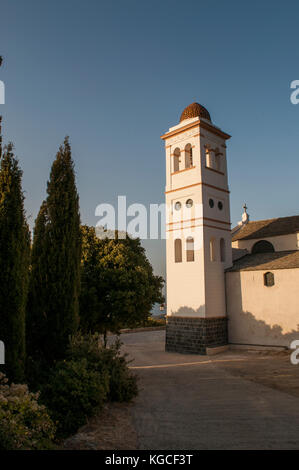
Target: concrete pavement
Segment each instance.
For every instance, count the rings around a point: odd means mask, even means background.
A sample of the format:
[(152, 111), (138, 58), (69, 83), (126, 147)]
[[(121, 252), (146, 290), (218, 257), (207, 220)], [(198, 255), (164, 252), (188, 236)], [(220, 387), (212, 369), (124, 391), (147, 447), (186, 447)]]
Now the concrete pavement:
[(139, 376), (140, 393), (132, 406), (131, 411), (140, 449), (162, 450), (207, 449), (299, 449), (299, 399), (288, 394), (230, 374), (220, 366), (226, 361), (243, 361), (246, 368), (246, 359), (234, 351), (229, 351), (213, 357), (170, 353), (164, 351), (165, 331), (152, 331), (122, 335), (123, 349), (134, 361), (130, 364)]

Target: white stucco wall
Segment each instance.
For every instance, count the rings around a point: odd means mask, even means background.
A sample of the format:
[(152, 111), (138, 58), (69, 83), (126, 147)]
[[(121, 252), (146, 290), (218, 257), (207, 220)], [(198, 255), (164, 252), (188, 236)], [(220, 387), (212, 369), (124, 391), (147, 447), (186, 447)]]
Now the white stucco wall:
[(232, 242), (232, 247), (237, 248), (246, 249), (251, 252), (253, 245), (257, 242), (261, 240), (266, 240), (270, 242), (274, 247), (275, 251), (282, 251), (295, 250), (299, 249), (299, 233), (277, 236), (262, 238), (253, 239), (247, 240), (239, 240)]
[[(204, 258), (202, 236), (202, 231), (196, 234), (198, 243), (196, 244), (194, 256), (195, 255), (194, 262), (187, 262), (185, 246), (186, 236), (180, 232), (172, 231), (169, 235), (166, 245), (167, 249), (167, 264), (166, 268), (167, 280), (167, 315), (173, 315), (193, 317), (205, 317), (205, 290), (204, 271), (202, 268), (204, 265)], [(175, 238), (181, 238), (183, 250), (182, 262), (175, 264), (174, 242)]]
[[(225, 276), (224, 269), (231, 266), (231, 255), (230, 232), (212, 228), (205, 227), (204, 231), (205, 249), (205, 294), (206, 316), (209, 317), (215, 317), (226, 316), (225, 281)], [(222, 237), (225, 241), (225, 261), (221, 262), (220, 249), (220, 240)], [(215, 244), (215, 261), (210, 260), (210, 241), (213, 237)]]
[(289, 346), (292, 340), (299, 339), (299, 301), (298, 297), (299, 287), (299, 268), (293, 269), (273, 270), (275, 281), (275, 285), (271, 287), (264, 286), (263, 276), (266, 271), (259, 270), (255, 271), (227, 272), (226, 277), (227, 311), (228, 318), (229, 338), (229, 343), (272, 346)]

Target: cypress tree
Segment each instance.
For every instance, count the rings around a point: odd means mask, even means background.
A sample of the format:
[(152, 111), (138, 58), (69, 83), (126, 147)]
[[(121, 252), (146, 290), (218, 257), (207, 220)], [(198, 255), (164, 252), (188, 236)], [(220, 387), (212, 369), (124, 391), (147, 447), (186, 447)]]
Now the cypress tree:
[(13, 147), (10, 143), (4, 150), (0, 163), (0, 339), (5, 343), (5, 364), (2, 369), (11, 381), (21, 381), (24, 377), (25, 347), (25, 316), (28, 282), (30, 251), (30, 232), (26, 221), (24, 207), (24, 198), (22, 190), (22, 172), (19, 167), (18, 161), (13, 154)]
[[(28, 359), (38, 361), (38, 367), (33, 368), (32, 362), (27, 363), (30, 367), (30, 376), (34, 372), (39, 371), (40, 365), (43, 366), (45, 358), (43, 352), (47, 338), (47, 313), (45, 308), (48, 304), (48, 288), (47, 284), (48, 258), (47, 248), (48, 244), (46, 241), (47, 233), (47, 206), (45, 201), (43, 201), (39, 213), (35, 222), (32, 251), (31, 252), (31, 267), (29, 288), (27, 310), (27, 317), (26, 338)], [(28, 377), (32, 380), (34, 377)]]
[(35, 225), (32, 258), (30, 288), (28, 307), (28, 328), (31, 332), (29, 337), (31, 343), (29, 347), (33, 355), (40, 354), (50, 366), (54, 361), (64, 358), (70, 335), (77, 330), (79, 319), (79, 308), (78, 301), (80, 285), (80, 269), (81, 247), (79, 201), (76, 187), (74, 169), (69, 141), (66, 137), (63, 146), (60, 147), (52, 166), (47, 188), (47, 199), (42, 206)]

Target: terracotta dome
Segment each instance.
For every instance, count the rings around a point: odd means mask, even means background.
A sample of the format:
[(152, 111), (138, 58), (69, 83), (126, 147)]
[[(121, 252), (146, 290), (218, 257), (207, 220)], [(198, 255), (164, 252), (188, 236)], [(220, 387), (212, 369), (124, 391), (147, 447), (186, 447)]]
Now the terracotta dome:
[(201, 105), (198, 103), (194, 102), (186, 107), (183, 111), (180, 118), (180, 122), (184, 121), (183, 120), (192, 118), (197, 117), (206, 119), (210, 121), (211, 121), (211, 118), (209, 113), (206, 108)]

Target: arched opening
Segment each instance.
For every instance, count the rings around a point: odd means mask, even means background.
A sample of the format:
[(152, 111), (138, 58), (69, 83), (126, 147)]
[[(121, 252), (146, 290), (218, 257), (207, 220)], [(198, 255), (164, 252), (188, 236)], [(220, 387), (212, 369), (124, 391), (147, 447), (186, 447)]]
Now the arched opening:
[(174, 172), (178, 172), (180, 168), (180, 149), (178, 148), (176, 148), (174, 152), (174, 156), (172, 157), (174, 158), (173, 165), (173, 170)]
[(185, 147), (185, 168), (189, 168), (193, 166), (193, 161), (192, 148), (191, 144), (187, 144)]
[(220, 256), (221, 262), (225, 262), (225, 257), (226, 259), (225, 252), (225, 242), (224, 238), (221, 238), (220, 241)]
[(174, 243), (175, 257), (175, 262), (182, 262), (182, 243), (181, 239), (175, 239)]
[(186, 258), (187, 262), (193, 262), (194, 260), (194, 240), (192, 237), (188, 237), (186, 240)]
[(274, 286), (275, 282), (274, 275), (272, 272), (266, 272), (264, 275), (264, 285), (268, 287)]
[(218, 148), (215, 151), (215, 167), (217, 171), (221, 171), (221, 154)]
[(206, 161), (206, 167), (210, 168), (214, 167), (213, 166), (212, 152), (211, 149), (209, 147), (206, 147), (205, 151)]
[(215, 260), (216, 262), (216, 242), (214, 238), (211, 238), (210, 241), (210, 261), (214, 262)]
[(252, 254), (261, 253), (266, 253), (275, 252), (273, 245), (269, 241), (265, 240), (260, 240), (253, 245), (252, 250)]

